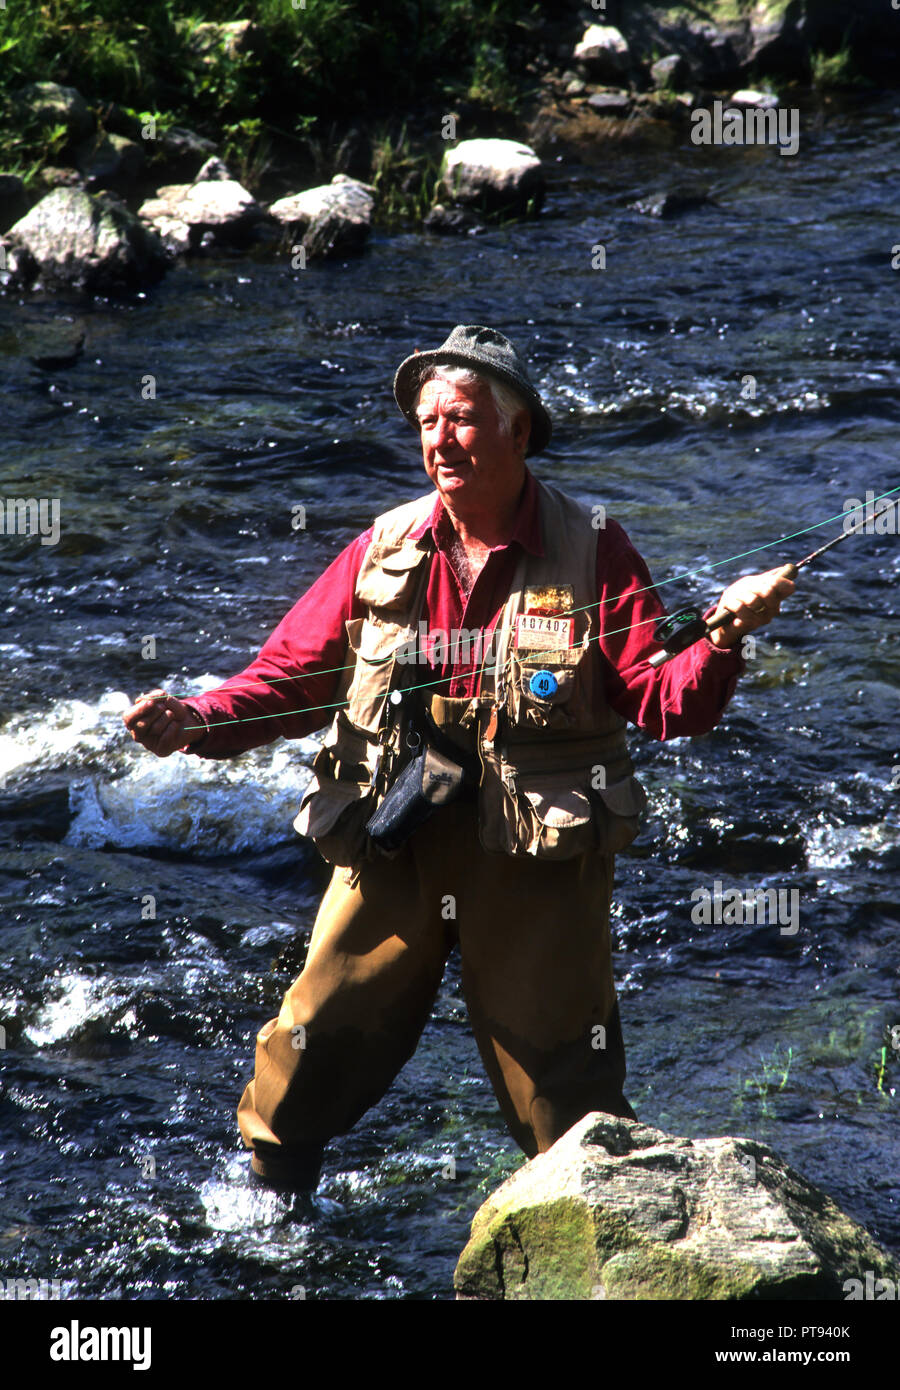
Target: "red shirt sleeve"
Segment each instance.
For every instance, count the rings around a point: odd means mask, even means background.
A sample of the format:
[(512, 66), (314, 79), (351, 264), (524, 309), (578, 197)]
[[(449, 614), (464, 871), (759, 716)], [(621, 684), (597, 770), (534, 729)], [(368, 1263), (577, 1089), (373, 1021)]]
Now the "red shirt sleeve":
[(746, 665), (738, 649), (720, 649), (704, 638), (657, 670), (647, 665), (648, 658), (660, 648), (653, 638), (654, 623), (667, 612), (652, 584), (649, 570), (620, 525), (610, 519), (598, 536), (597, 587), (600, 604), (600, 649), (607, 662), (606, 696), (612, 708), (659, 740), (708, 732), (718, 723)]
[(217, 758), (235, 755), (282, 737), (300, 739), (332, 721), (338, 686), (348, 653), (345, 620), (363, 615), (363, 608), (354, 597), (358, 574), (372, 537), (371, 529), (352, 542), (302, 596), (269, 637), (252, 664), (213, 690), (185, 701), (208, 731), (204, 739), (182, 749), (203, 757)]

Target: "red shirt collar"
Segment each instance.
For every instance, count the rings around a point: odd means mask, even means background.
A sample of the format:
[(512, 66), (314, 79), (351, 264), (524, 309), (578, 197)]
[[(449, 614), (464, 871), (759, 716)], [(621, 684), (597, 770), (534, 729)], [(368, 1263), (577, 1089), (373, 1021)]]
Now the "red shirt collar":
[[(536, 480), (526, 466), (524, 485), (508, 541), (492, 549), (502, 549), (514, 542), (518, 542), (524, 550), (536, 556), (544, 556), (540, 514), (540, 500)], [(431, 516), (410, 534), (410, 540), (419, 541), (430, 529), (437, 548), (446, 549), (442, 542), (447, 539), (452, 528), (439, 494), (436, 493)]]

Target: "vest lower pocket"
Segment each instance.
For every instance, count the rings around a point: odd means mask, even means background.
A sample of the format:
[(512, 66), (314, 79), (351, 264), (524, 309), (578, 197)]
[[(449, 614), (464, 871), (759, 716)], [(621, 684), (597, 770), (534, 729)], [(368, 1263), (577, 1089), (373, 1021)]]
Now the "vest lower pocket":
[(613, 854), (625, 848), (637, 835), (646, 796), (638, 780), (629, 775), (601, 791), (593, 789), (590, 770), (562, 770), (544, 771), (515, 769), (500, 755), (484, 760), (484, 773), (479, 793), (479, 829), (482, 846), (489, 851), (561, 861), (595, 850)]
[(561, 781), (559, 774), (532, 775), (525, 781), (521, 776), (508, 779), (508, 802), (512, 815), (511, 827), (519, 848), (513, 851), (550, 859), (565, 859), (590, 851), (597, 846), (597, 831), (592, 804), (586, 790), (572, 786), (571, 780)]
[(315, 776), (304, 796), (299, 812), (293, 823), (296, 831), (313, 839), (319, 851), (328, 862), (345, 867), (356, 865), (365, 855), (367, 838), (366, 823), (373, 813), (375, 802), (374, 791), (356, 784), (331, 781), (319, 782)]
[(586, 787), (573, 783), (572, 772), (533, 772), (523, 775), (499, 757), (486, 763), (479, 793), (479, 830), (482, 846), (489, 851), (551, 859), (569, 859), (596, 848), (599, 841), (593, 806)]
[(324, 859), (347, 868), (360, 860), (366, 848), (365, 824), (374, 810), (375, 796), (374, 779), (378, 746), (362, 733), (351, 726), (345, 712), (339, 711), (328, 737), (313, 763), (313, 776), (293, 825), (297, 831), (313, 839)]

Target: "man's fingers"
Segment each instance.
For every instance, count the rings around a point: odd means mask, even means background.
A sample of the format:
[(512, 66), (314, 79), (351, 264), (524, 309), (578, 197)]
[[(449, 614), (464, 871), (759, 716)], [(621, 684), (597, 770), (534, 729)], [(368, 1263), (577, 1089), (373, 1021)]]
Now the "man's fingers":
[(164, 690), (156, 690), (151, 692), (138, 696), (133, 705), (123, 716), (124, 724), (130, 729), (134, 728), (139, 722), (146, 720), (159, 709), (160, 703), (171, 698)]
[(780, 611), (782, 600), (794, 593), (795, 585), (791, 577), (792, 567), (784, 566), (778, 569), (739, 580), (725, 591), (721, 597), (716, 617), (729, 610), (732, 615), (728, 622), (710, 634), (711, 640), (718, 646), (732, 646), (736, 639), (765, 625)]

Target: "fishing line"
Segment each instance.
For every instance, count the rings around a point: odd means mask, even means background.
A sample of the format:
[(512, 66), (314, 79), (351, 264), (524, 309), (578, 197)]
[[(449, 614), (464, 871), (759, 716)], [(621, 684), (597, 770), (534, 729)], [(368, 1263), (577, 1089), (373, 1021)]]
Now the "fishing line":
[[(715, 562), (709, 562), (695, 569), (681, 572), (666, 579), (567, 611), (566, 616), (623, 600), (687, 578), (706, 573), (802, 536), (853, 514), (845, 511), (784, 536)], [(309, 713), (345, 707), (349, 702), (345, 700), (316, 706), (305, 706), (296, 710), (258, 716), (248, 716), (193, 726), (185, 726), (185, 730), (207, 729), (243, 722), (257, 722), (270, 718), (286, 718), (296, 713)], [(303, 680), (327, 674), (341, 673), (356, 667), (355, 662), (332, 668), (327, 668), (266, 680), (260, 679), (232, 687), (227, 694), (252, 688), (257, 685), (269, 690), (282, 681)], [(607, 630), (588, 641), (629, 632), (657, 621), (654, 617), (619, 629)], [(434, 681), (419, 682), (404, 688), (408, 692), (450, 682), (455, 677), (447, 676)], [(899, 485), (872, 498), (871, 505), (900, 491)], [(462, 674), (483, 676), (488, 657), (479, 670)], [(389, 655), (380, 661), (372, 660), (371, 665), (385, 664), (393, 658)], [(417, 647), (410, 654), (410, 659), (424, 652), (424, 648)]]

